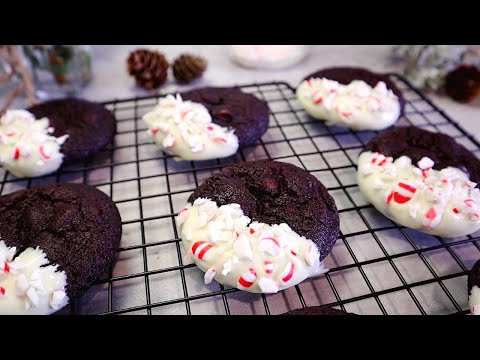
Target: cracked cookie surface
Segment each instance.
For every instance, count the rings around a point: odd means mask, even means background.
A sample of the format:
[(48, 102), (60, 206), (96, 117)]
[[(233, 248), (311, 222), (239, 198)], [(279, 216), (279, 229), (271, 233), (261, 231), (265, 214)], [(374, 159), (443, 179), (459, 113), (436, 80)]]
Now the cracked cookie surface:
[(40, 247), (45, 253), (50, 262), (58, 264), (60, 271), (64, 270), (67, 276), (68, 284), (66, 289), (68, 296), (72, 299), (82, 295), (89, 287), (105, 273), (115, 257), (115, 252), (119, 245), (122, 231), (120, 215), (115, 205), (107, 195), (93, 187), (80, 184), (53, 184), (19, 191), (0, 197), (0, 238), (10, 247), (16, 246), (18, 254), (29, 247), (35, 248)]
[(209, 198), (216, 202), (218, 206), (236, 203), (240, 205), (246, 215), (254, 221), (270, 224), (286, 223), (300, 235), (312, 240), (318, 246), (320, 253), (320, 262), (330, 252), (337, 239), (339, 232), (339, 217), (334, 200), (320, 181), (308, 172), (291, 164), (266, 160), (261, 160), (233, 165), (207, 179), (204, 183), (195, 190), (188, 200), (191, 204), (198, 198)]

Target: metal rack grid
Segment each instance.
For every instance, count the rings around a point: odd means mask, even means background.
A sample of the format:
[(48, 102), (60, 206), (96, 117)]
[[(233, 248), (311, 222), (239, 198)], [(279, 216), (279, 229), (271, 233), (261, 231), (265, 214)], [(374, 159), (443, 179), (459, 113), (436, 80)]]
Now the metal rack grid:
[[(267, 101), (271, 111), (269, 130), (256, 145), (244, 149), (230, 158), (207, 161), (178, 162), (155, 147), (148, 137), (141, 116), (156, 105), (159, 96), (110, 101), (105, 103), (118, 119), (117, 133), (112, 144), (92, 159), (79, 165), (63, 167), (54, 175), (35, 179), (18, 179), (0, 169), (0, 194), (51, 182), (78, 182), (96, 186), (114, 200), (122, 216), (123, 236), (116, 260), (109, 272), (82, 297), (60, 312), (64, 314), (277, 314), (304, 306), (328, 305), (361, 314), (468, 314), (467, 272), (480, 257), (479, 233), (466, 237), (449, 239), (428, 235), (399, 226), (381, 215), (362, 197), (355, 180), (356, 159), (363, 146), (377, 132), (367, 131), (354, 132), (340, 127), (329, 127), (307, 116), (296, 99), (294, 89), (288, 83), (276, 82), (240, 86), (243, 90)], [(307, 280), (294, 287), (273, 295), (252, 294), (225, 287), (215, 282), (205, 286), (202, 272), (193, 264), (183, 265), (184, 250), (178, 235), (175, 220), (176, 213), (183, 207), (190, 193), (207, 177), (232, 163), (265, 158), (292, 163), (306, 169), (322, 181), (336, 201), (341, 221), (341, 234), (332, 252), (324, 262), (330, 270), (325, 276)], [(399, 75), (391, 74), (407, 100), (405, 115), (398, 121), (397, 126), (411, 124), (451, 135), (470, 150), (480, 154), (480, 144), (423, 95)]]

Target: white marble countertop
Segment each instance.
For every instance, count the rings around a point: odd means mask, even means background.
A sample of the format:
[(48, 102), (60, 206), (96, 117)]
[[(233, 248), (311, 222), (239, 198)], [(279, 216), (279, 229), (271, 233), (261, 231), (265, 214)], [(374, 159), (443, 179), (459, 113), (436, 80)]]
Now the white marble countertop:
[[(169, 61), (173, 61), (175, 57), (184, 52), (188, 52), (200, 55), (207, 59), (208, 67), (203, 78), (187, 86), (180, 86), (174, 81), (171, 72), (165, 85), (160, 88), (157, 92), (163, 93), (203, 86), (214, 85), (232, 86), (256, 82), (285, 81), (295, 87), (305, 75), (314, 71), (328, 66), (349, 65), (366, 67), (379, 72), (399, 72), (399, 65), (392, 62), (389, 57), (391, 45), (374, 46), (370, 45), (342, 45), (334, 46), (315, 45), (309, 57), (300, 63), (287, 69), (277, 70), (255, 70), (243, 68), (236, 65), (229, 59), (224, 45), (94, 45), (93, 50), (93, 80), (79, 96), (92, 100), (99, 101), (149, 95), (156, 92), (148, 92), (136, 87), (132, 78), (127, 75), (126, 68), (126, 59), (130, 51), (139, 47), (144, 47), (161, 51), (166, 55)], [(468, 131), (480, 139), (480, 126), (476, 123), (480, 121), (480, 99), (467, 105), (457, 103), (445, 96), (434, 94), (427, 94), (437, 106), (441, 108), (452, 118), (457, 121)], [(22, 98), (13, 104), (22, 107)], [(5, 97), (4, 92), (0, 92), (0, 97)]]

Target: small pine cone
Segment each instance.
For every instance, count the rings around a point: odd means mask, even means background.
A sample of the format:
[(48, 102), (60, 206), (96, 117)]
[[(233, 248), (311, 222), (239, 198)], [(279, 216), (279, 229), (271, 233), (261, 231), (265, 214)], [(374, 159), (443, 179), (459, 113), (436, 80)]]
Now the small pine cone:
[(206, 60), (200, 57), (195, 56), (188, 54), (183, 54), (178, 57), (174, 62), (172, 67), (173, 69), (173, 74), (177, 81), (181, 83), (189, 83), (202, 75), (206, 68), (207, 64)]
[(445, 91), (450, 97), (459, 102), (467, 103), (473, 100), (480, 92), (480, 70), (474, 66), (469, 66), (463, 65), (447, 74), (445, 82)]
[(138, 49), (131, 52), (127, 60), (128, 73), (135, 78), (138, 86), (148, 89), (155, 89), (164, 84), (167, 78), (169, 64), (165, 57), (162, 53), (155, 51), (151, 51), (147, 49)]

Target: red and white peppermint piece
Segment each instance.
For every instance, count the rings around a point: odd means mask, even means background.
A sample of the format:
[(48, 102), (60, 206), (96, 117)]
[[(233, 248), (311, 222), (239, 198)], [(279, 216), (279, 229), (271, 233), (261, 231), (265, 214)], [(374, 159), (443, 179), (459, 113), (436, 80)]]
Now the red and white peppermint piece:
[(470, 181), (465, 181), (464, 185), (468, 188), (470, 188), (471, 189), (476, 187), (477, 183)]
[(184, 208), (178, 213), (177, 218), (177, 222), (178, 226), (182, 225), (188, 218), (190, 214), (190, 213), (188, 208)]
[(204, 241), (198, 241), (193, 244), (193, 245), (191, 249), (192, 254), (198, 259), (208, 261), (211, 256), (212, 251), (213, 247), (212, 245)]
[(380, 153), (375, 153), (371, 160), (371, 163), (372, 165), (383, 166), (387, 163), (387, 157), (384, 155)]
[(19, 159), (21, 154), (20, 153), (20, 149), (17, 147), (15, 147), (13, 151), (13, 158), (14, 160), (18, 160)]
[(396, 203), (401, 204), (403, 204), (407, 202), (412, 198), (416, 191), (417, 190), (415, 184), (412, 183), (407, 180), (403, 180), (397, 183), (396, 190), (393, 194), (393, 199)]
[(434, 161), (427, 157), (423, 157), (417, 164), (418, 167), (422, 170), (426, 170), (432, 168), (434, 165)]
[(285, 283), (292, 279), (294, 272), (295, 267), (293, 263), (289, 261), (281, 275), (281, 280)]
[(227, 144), (228, 142), (225, 138), (221, 137), (216, 137), (212, 139), (214, 140), (212, 141), (223, 144)]
[(43, 158), (47, 160), (51, 159), (51, 155), (47, 152), (45, 147), (43, 144), (39, 146), (39, 151)]
[(244, 274), (240, 276), (237, 282), (237, 287), (240, 289), (246, 289), (251, 287), (255, 281), (257, 277), (257, 275), (256, 271), (252, 268), (250, 268), (249, 271), (245, 272)]
[(280, 245), (278, 241), (278, 240), (273, 237), (265, 237), (259, 242), (258, 249), (258, 250), (266, 253), (272, 256), (277, 256), (280, 250)]
[(258, 282), (258, 284), (260, 288), (263, 293), (277, 293), (279, 289), (279, 287), (277, 283), (272, 279), (268, 278), (260, 278)]
[(273, 273), (274, 269), (274, 266), (272, 262), (270, 261), (264, 261), (264, 265), (265, 273), (269, 274)]
[(216, 270), (212, 267), (207, 270), (204, 275), (204, 280), (205, 284), (210, 284), (215, 276), (216, 274)]
[(174, 146), (175, 142), (176, 144), (176, 139), (174, 135), (172, 134), (167, 134), (163, 140), (162, 144), (164, 148), (168, 148)]
[(435, 207), (430, 207), (425, 216), (423, 224), (426, 230), (427, 229), (431, 229), (438, 225), (440, 223), (441, 219), (441, 215)]
[(9, 272), (10, 270), (9, 264), (5, 261), (0, 260), (0, 273), (5, 272)]

